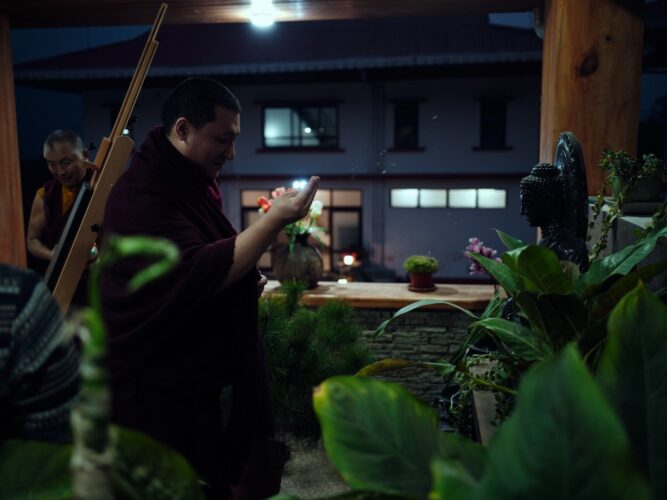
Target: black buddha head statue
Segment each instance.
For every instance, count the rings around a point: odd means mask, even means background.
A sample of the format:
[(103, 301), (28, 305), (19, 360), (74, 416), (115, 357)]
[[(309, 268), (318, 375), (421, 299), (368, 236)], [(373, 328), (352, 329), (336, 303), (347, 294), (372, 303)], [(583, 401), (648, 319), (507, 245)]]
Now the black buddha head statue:
[(556, 166), (546, 163), (540, 163), (532, 168), (531, 173), (520, 181), (521, 213), (532, 227), (538, 226), (545, 228), (554, 223), (562, 222), (563, 190), (563, 180), (561, 172)]

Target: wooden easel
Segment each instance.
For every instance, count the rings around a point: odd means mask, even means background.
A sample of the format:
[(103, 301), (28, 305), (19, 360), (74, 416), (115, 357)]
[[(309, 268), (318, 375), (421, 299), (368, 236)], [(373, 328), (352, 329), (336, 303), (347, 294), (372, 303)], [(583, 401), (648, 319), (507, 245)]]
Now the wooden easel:
[(134, 141), (123, 134), (135, 105), (158, 44), (156, 36), (166, 13), (167, 3), (161, 5), (110, 135), (102, 140), (93, 163), (87, 165), (93, 169), (93, 175), (89, 183), (84, 183), (80, 190), (64, 230), (54, 251), (54, 256), (47, 270), (45, 280), (63, 313), (67, 312), (73, 296), (88, 261), (90, 251), (96, 240), (98, 231), (103, 221), (105, 205), (111, 189), (123, 170), (133, 149)]

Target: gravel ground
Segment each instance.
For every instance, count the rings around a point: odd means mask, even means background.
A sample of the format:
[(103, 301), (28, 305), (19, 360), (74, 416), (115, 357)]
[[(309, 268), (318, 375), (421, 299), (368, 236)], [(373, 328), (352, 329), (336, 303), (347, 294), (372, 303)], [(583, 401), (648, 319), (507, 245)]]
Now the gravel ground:
[(290, 437), (281, 439), (291, 447), (291, 458), (287, 464), (281, 483), (281, 494), (287, 494), (296, 496), (302, 499), (312, 499), (336, 495), (351, 490), (340, 477), (335, 468), (330, 462), (325, 452), (321, 441), (315, 444), (297, 440)]

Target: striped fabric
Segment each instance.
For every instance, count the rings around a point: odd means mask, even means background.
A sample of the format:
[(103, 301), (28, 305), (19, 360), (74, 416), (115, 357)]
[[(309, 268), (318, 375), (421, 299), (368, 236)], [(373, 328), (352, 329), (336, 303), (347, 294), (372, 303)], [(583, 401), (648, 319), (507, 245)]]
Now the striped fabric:
[(45, 285), (34, 272), (0, 264), (0, 435), (1, 439), (12, 438), (31, 439), (55, 442), (66, 442), (71, 440), (69, 414), (78, 394), (80, 385), (79, 370), (79, 354), (72, 340), (62, 341), (63, 324), (60, 312)]

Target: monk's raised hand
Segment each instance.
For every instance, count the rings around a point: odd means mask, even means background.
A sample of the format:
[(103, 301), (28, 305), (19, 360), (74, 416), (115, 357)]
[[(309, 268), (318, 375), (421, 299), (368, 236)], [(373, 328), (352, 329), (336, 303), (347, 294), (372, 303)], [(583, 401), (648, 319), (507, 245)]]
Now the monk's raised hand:
[(307, 215), (316, 193), (319, 180), (319, 177), (314, 176), (309, 179), (309, 181), (305, 188), (301, 190), (291, 190), (284, 193), (274, 200), (270, 210), (267, 215), (279, 218), (282, 224), (287, 224), (301, 219)]

